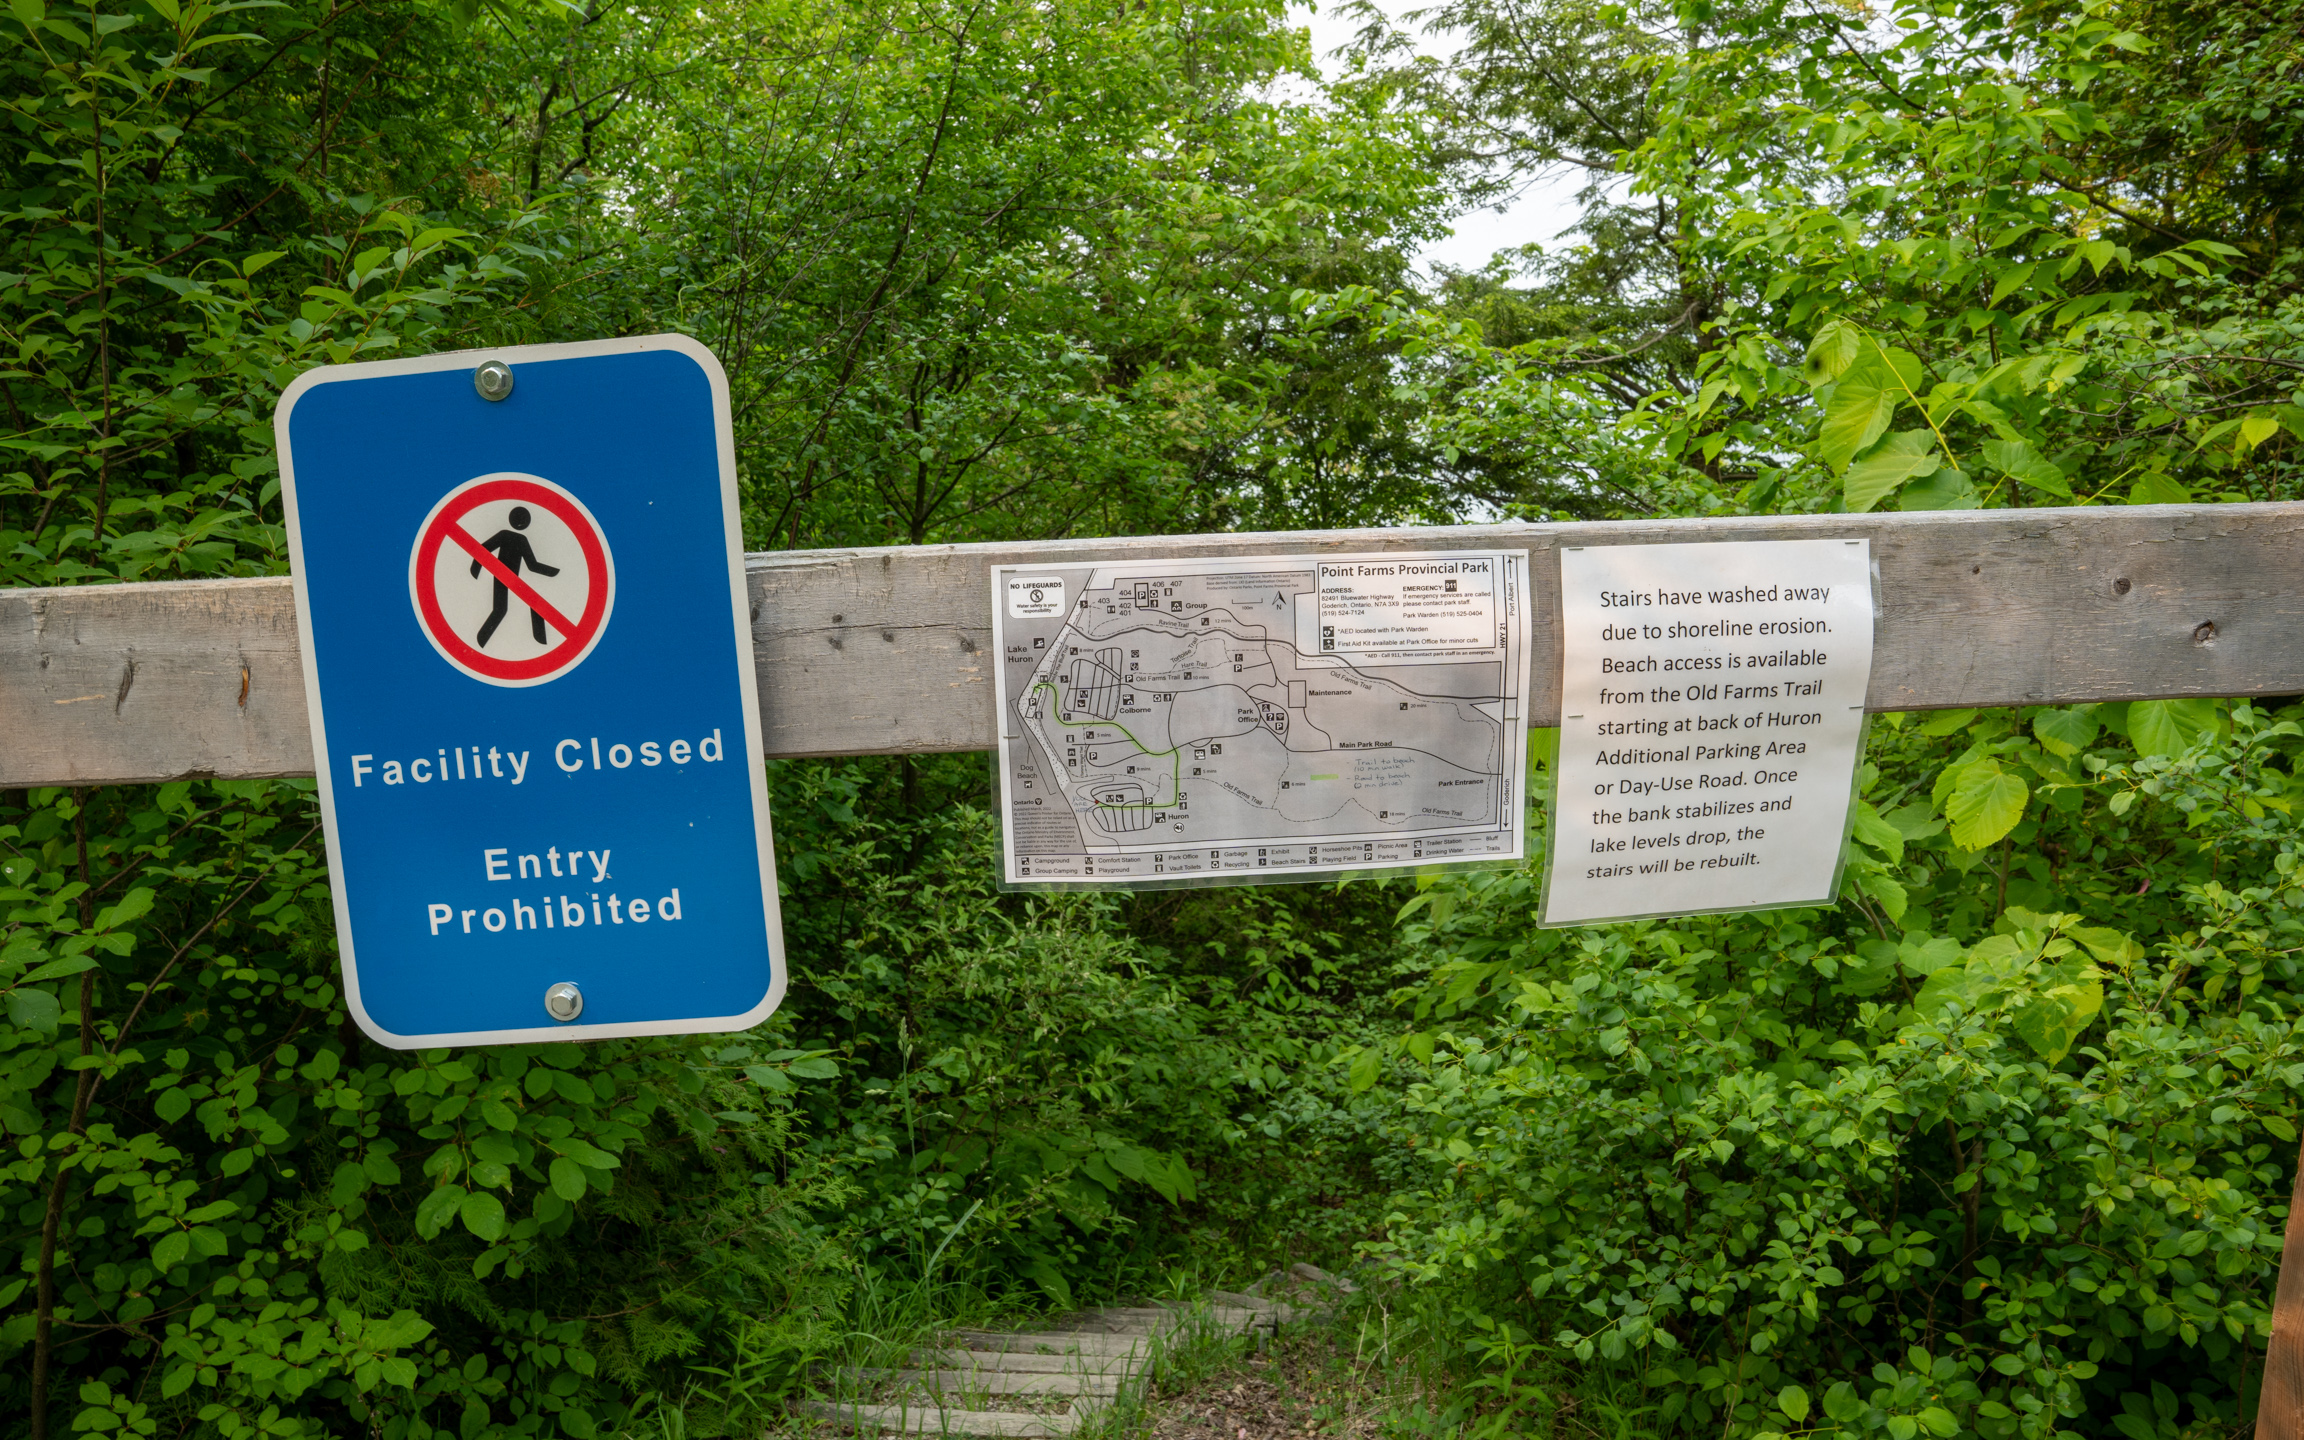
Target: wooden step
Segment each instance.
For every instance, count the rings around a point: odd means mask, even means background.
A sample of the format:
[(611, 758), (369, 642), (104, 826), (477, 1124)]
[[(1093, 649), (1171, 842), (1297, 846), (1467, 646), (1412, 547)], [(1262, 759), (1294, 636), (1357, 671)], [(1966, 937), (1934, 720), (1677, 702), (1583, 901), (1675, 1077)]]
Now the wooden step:
[(1148, 1306), (1110, 1306), (1062, 1317), (1040, 1327), (1049, 1331), (1127, 1334), (1165, 1333), (1180, 1327), (1189, 1317), (1205, 1316), (1221, 1328), (1244, 1332), (1261, 1325), (1269, 1329), (1273, 1313), (1241, 1305), (1175, 1302)]
[[(860, 1430), (889, 1430), (907, 1433), (1025, 1437), (1070, 1436), (1085, 1419), (1116, 1399), (1122, 1381), (1151, 1367), (1158, 1340), (1205, 1318), (1230, 1331), (1269, 1329), (1277, 1320), (1268, 1303), (1210, 1305), (1203, 1302), (1105, 1306), (1060, 1317), (1029, 1331), (952, 1330), (938, 1337), (942, 1344), (910, 1350), (906, 1368), (854, 1368), (841, 1373), (850, 1383), (883, 1392), (877, 1400), (802, 1401), (799, 1410)], [(995, 1396), (1069, 1398), (1071, 1403), (1060, 1413), (960, 1408)]]
[(1211, 1302), (1218, 1302), (1215, 1308), (1255, 1317), (1241, 1327), (1271, 1328), (1280, 1323), (1291, 1323), (1303, 1314), (1297, 1307), (1258, 1296), (1226, 1291), (1208, 1291), (1207, 1296)]
[(813, 1401), (802, 1401), (795, 1407), (804, 1412), (861, 1430), (877, 1429), (911, 1433), (1023, 1437), (1058, 1437), (1071, 1435), (1080, 1421), (1078, 1415), (944, 1409), (933, 1405)]
[(1026, 1371), (967, 1369), (859, 1369), (841, 1372), (869, 1382), (893, 1382), (909, 1390), (932, 1394), (1037, 1394), (1109, 1397), (1117, 1394), (1121, 1377), (1114, 1375), (1086, 1374), (1076, 1371)]
[(945, 1338), (974, 1350), (1020, 1353), (1066, 1355), (1072, 1354), (1127, 1357), (1147, 1353), (1149, 1337), (1088, 1332), (1004, 1332), (969, 1330), (945, 1331)]
[(1140, 1334), (1161, 1333), (1174, 1328), (1180, 1321), (1180, 1312), (1162, 1307), (1135, 1307), (1111, 1306), (1065, 1316), (1043, 1325), (1042, 1329), (1061, 1333), (1082, 1332), (1089, 1333)]
[(1000, 1351), (955, 1349), (911, 1350), (906, 1359), (915, 1368), (931, 1369), (950, 1368), (983, 1372), (1066, 1373), (1125, 1376), (1147, 1364), (1148, 1357), (1133, 1355), (1070, 1354), (1056, 1355)]
[[(1240, 1332), (1246, 1332), (1258, 1328), (1271, 1329), (1276, 1318), (1286, 1318), (1280, 1311), (1229, 1303), (1212, 1303), (1205, 1301), (1189, 1306), (1178, 1306), (1178, 1313), (1185, 1314), (1197, 1311), (1210, 1317), (1221, 1327)], [(1220, 1297), (1212, 1295), (1211, 1301)]]

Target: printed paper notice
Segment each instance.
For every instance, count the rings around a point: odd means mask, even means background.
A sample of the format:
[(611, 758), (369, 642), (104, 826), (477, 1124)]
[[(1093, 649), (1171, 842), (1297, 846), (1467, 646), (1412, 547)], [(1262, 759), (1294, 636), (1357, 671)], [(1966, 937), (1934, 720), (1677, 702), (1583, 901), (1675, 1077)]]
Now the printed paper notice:
[[(1513, 861), (1525, 856), (1528, 650), (1526, 551), (1240, 557), (993, 568), (1005, 878), (1011, 885), (1104, 883), (1145, 886), (1297, 878), (1442, 862)], [(1061, 597), (1058, 610), (1028, 602), (1031, 595)]]
[(1873, 608), (1868, 541), (1818, 540), (1578, 547), (1561, 551), (1562, 714), (1545, 925), (1578, 924), (1657, 915), (1830, 903), (1850, 808), (1872, 657)]

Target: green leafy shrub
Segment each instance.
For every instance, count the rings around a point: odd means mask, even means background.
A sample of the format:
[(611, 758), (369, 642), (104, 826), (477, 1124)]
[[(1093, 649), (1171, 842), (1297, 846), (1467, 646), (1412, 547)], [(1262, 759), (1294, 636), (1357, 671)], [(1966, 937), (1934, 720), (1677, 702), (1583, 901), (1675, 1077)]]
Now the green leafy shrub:
[[(1302, 1212), (1342, 1216), (1320, 1200), (1373, 1189), (1359, 1174), (1376, 1101), (1352, 1101), (1327, 1066), (1339, 1024), (1366, 1025), (1337, 970), (1335, 938), (1301, 933), (1324, 895), (1306, 889), (1280, 901), (1241, 890), (1200, 898), (1189, 921), (1113, 894), (1004, 895), (997, 886), (997, 820), (987, 807), (980, 760), (910, 763), (911, 783), (878, 762), (778, 766), (779, 834), (800, 983), (785, 1007), (796, 1037), (843, 1057), (841, 1077), (804, 1093), (808, 1153), (847, 1176), (861, 1199), (845, 1217), (863, 1261), (917, 1274), (933, 1254), (998, 1302), (1033, 1305), (1156, 1287), (1163, 1266), (1226, 1263), (1258, 1223), (1279, 1227), (1273, 1242), (1335, 1256), (1366, 1231), (1362, 1202), (1340, 1232), (1307, 1243)], [(1315, 1136), (1328, 1164), (1307, 1164), (1306, 1141)]]
[(497, 1047), (460, 1053), (381, 1051), (349, 1024), (338, 988), (324, 870), (319, 867), (308, 784), (183, 784), (148, 791), (38, 792), (0, 812), (1, 977), (12, 1023), (0, 1029), (0, 1114), (15, 1148), (0, 1181), (7, 1247), (21, 1263), (0, 1289), (0, 1409), (25, 1415), (36, 1373), (79, 1395), (80, 1428), (290, 1434), (373, 1426), (383, 1435), (589, 1433), (622, 1420), (638, 1395), (682, 1381), (680, 1362), (731, 1352), (756, 1316), (803, 1330), (840, 1310), (846, 1261), (810, 1214), (843, 1198), (838, 1180), (796, 1153), (794, 1098), (825, 1059), (755, 1036)]
[[(1410, 904), (1406, 935), (1440, 960), (1414, 1001), (1420, 1029), (1358, 1059), (1358, 1079), (1400, 1086), (1394, 1132), (1424, 1163), (1376, 1253), (1407, 1278), (1456, 1297), (1455, 1322), (1542, 1337), (1565, 1359), (1634, 1370), (1670, 1432), (2026, 1436), (2187, 1424), (2235, 1426), (2250, 1414), (2286, 1210), (2304, 1064), (2304, 893), (2295, 888), (2298, 725), (2248, 706), (2202, 706), (2181, 753), (2138, 755), (2102, 728), (2106, 708), (1951, 716), (1936, 724), (1878, 731), (1868, 797), (1934, 794), (1857, 830), (1878, 871), (1853, 871), (1843, 907), (1540, 931), (1528, 873), (1440, 880)], [(2194, 713), (2132, 706), (2109, 718), (2146, 740)], [(1964, 807), (1982, 765), (2012, 794)]]

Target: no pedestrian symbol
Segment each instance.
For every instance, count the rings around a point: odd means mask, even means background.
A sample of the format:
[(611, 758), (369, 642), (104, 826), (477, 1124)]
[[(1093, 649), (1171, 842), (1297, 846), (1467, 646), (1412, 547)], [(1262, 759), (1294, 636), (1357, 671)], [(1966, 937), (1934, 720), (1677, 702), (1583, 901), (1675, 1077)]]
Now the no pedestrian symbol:
[(450, 665), (477, 680), (500, 686), (530, 686), (554, 680), (580, 663), (596, 645), (614, 609), (613, 557), (596, 519), (570, 491), (538, 476), (503, 472), (473, 479), (449, 492), (420, 525), (410, 557), (409, 594), (417, 617), (433, 647)]

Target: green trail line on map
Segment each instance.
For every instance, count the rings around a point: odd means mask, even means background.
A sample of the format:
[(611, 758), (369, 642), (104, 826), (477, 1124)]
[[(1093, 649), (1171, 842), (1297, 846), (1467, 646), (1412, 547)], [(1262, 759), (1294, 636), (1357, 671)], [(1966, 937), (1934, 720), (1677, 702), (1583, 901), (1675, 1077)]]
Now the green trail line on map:
[[(1099, 801), (1091, 801), (1098, 808), (1118, 810), (1125, 809), (1156, 809), (1179, 808), (1176, 797), (1180, 796), (1180, 745), (1161, 752), (1153, 752), (1124, 726), (1115, 721), (1098, 719), (1094, 724), (1107, 725), (1120, 730), (1149, 759), (1164, 754), (1172, 759), (1171, 800), (1165, 803), (1154, 801), (1139, 804), (1109, 805)], [(1079, 723), (1086, 727), (1089, 722), (1071, 722), (1063, 717), (1059, 693), (1056, 698), (1056, 715), (1060, 725)], [(1033, 689), (1055, 691), (1056, 687), (1044, 680), (1035, 682)]]

